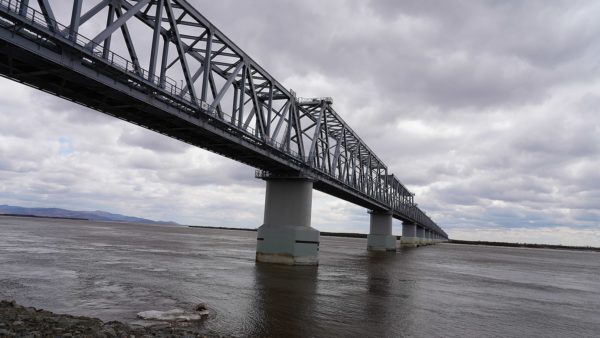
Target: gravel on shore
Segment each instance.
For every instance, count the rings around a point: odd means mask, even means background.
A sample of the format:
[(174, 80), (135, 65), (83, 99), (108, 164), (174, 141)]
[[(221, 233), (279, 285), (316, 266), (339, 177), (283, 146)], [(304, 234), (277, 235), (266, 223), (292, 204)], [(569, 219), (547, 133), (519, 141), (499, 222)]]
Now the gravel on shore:
[(116, 321), (104, 322), (96, 318), (58, 314), (48, 311), (19, 305), (12, 301), (0, 300), (0, 337), (129, 337), (213, 337), (218, 336), (203, 330), (199, 321), (170, 321), (149, 326), (129, 325)]

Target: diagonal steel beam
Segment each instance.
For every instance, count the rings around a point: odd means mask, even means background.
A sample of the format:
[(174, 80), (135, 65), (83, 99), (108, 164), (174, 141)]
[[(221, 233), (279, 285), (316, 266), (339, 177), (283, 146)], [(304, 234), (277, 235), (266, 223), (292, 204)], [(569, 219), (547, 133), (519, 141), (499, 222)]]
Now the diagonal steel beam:
[[(99, 44), (109, 36), (117, 29), (121, 27), (124, 23), (141, 10), (142, 7), (148, 4), (151, 0), (139, 0), (135, 5), (116, 20), (91, 40), (91, 42), (87, 44), (87, 47), (90, 47), (95, 44)], [(166, 2), (169, 3), (169, 1)]]
[[(85, 13), (81, 15), (79, 24), (82, 25), (107, 6), (111, 3), (111, 0), (104, 0), (97, 4)], [(67, 27), (61, 32), (64, 33), (70, 29), (72, 27)]]
[[(237, 76), (241, 70), (243, 66), (243, 62), (239, 62), (234, 71), (231, 73), (226, 82), (214, 99), (209, 109), (209, 112), (211, 112), (215, 109), (215, 105), (219, 104), (223, 97), (224, 96), (231, 85), (235, 80)], [(235, 98), (234, 101), (235, 103)]]
[(302, 160), (305, 161), (305, 152), (303, 139), (301, 129), (298, 113), (298, 108), (296, 99), (294, 97), (294, 104), (292, 105), (292, 109), (294, 120), (294, 126), (296, 133), (298, 146), (299, 148), (299, 154)]
[(311, 166), (315, 155), (316, 147), (318, 138), (321, 131), (321, 121), (323, 120), (323, 116), (325, 112), (325, 103), (323, 100), (321, 103), (321, 107), (317, 118), (315, 127), (314, 134), (309, 152), (308, 159), (309, 162), (311, 162)]
[[(197, 97), (190, 74), (189, 67), (187, 61), (185, 57), (185, 51), (180, 38), (176, 20), (175, 20), (173, 11), (171, 5), (171, 0), (166, 0), (165, 5), (166, 13), (171, 27), (171, 31), (174, 35), (175, 42), (177, 51), (179, 56), (182, 69), (188, 88), (192, 102), (196, 104)], [(134, 9), (132, 8), (130, 11)]]
[[(142, 69), (139, 63), (138, 57), (126, 23), (123, 23), (120, 28), (124, 39), (126, 44), (127, 49), (134, 67), (135, 72), (142, 77)], [(120, 7), (115, 7), (115, 11), (116, 9), (117, 19), (124, 15)]]
[[(283, 114), (284, 113), (282, 113), (277, 124), (275, 129), (271, 137), (274, 141), (276, 139), (282, 125), (285, 120), (286, 120)], [(288, 100), (284, 105), (282, 108), (281, 112), (286, 111), (288, 108), (290, 104), (291, 100)], [(289, 119), (288, 122), (289, 123), (290, 123)]]
[[(201, 75), (204, 71), (204, 69), (205, 68), (201, 67), (192, 75), (192, 82), (195, 83), (196, 81)], [(187, 85), (186, 84), (182, 90), (181, 95), (185, 95), (188, 91), (189, 90), (189, 86)], [(168, 66), (167, 69), (169, 68)]]
[(56, 21), (51, 7), (47, 0), (38, 0), (38, 4), (51, 31), (56, 31), (57, 29)]
[(340, 152), (341, 144), (341, 140), (339, 137), (336, 141), (336, 144), (333, 159), (332, 163), (330, 167), (330, 174), (333, 175), (334, 175), (334, 170), (337, 166), (339, 171), (338, 163), (339, 165)]
[[(214, 97), (216, 97), (217, 93), (216, 83), (215, 82), (214, 77), (212, 73), (209, 73), (209, 81), (212, 97), (213, 95), (213, 100), (214, 102)], [(218, 113), (219, 117), (223, 118), (223, 112), (220, 103), (215, 104), (217, 112)], [(206, 102), (206, 100), (202, 100), (205, 102)]]
[(261, 134), (264, 141), (268, 141), (268, 136), (265, 131), (265, 124), (262, 107), (257, 97), (255, 88), (250, 67), (246, 67), (247, 76), (250, 87), (250, 93), (252, 96), (253, 105), (256, 112), (257, 118), (257, 124), (258, 130)]

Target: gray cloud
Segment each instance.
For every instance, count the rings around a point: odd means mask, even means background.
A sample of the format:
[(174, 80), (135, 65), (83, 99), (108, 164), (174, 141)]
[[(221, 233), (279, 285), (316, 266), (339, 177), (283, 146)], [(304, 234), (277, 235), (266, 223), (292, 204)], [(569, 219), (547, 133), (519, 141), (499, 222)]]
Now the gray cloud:
[[(600, 34), (599, 4), (593, 1), (413, 1), (373, 0), (293, 1), (289, 0), (223, 1), (194, 0), (190, 2), (274, 76), (301, 96), (333, 96), (335, 109), (416, 195), (417, 202), (453, 235), (473, 238), (468, 229), (478, 229), (482, 236), (531, 239), (530, 229), (545, 231), (542, 240), (583, 244), (591, 243), (590, 229), (597, 229), (600, 221), (600, 118), (597, 112), (600, 101), (600, 70), (597, 59), (600, 49), (595, 41)], [(0, 99), (0, 202), (108, 210), (189, 223), (257, 227), (262, 220), (263, 185), (248, 167), (11, 82), (0, 80), (0, 91), (12, 93)], [(365, 210), (316, 192), (312, 224), (322, 230), (366, 232), (369, 226)], [(93, 35), (102, 24), (91, 22), (81, 28)], [(147, 44), (150, 38), (140, 33), (140, 41)], [(140, 52), (144, 64), (148, 56)]]

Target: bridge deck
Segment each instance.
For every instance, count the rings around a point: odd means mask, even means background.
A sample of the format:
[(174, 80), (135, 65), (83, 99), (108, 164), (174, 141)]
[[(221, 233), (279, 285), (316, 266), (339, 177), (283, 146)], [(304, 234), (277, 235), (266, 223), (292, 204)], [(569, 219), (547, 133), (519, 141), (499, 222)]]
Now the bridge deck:
[[(272, 107), (275, 103), (274, 82), (270, 81), (269, 92), (258, 90), (252, 80), (257, 73), (248, 73), (248, 77), (239, 74), (241, 64), (233, 64), (239, 73), (232, 72), (221, 90), (213, 90), (212, 104), (188, 95), (175, 95), (173, 89), (128, 62), (121, 68), (113, 62), (115, 56), (105, 51), (101, 56), (83, 37), (64, 34), (70, 29), (52, 21), (32, 9), (19, 12), (18, 1), (0, 0), (0, 74), (6, 77), (193, 145), (203, 148), (276, 175), (298, 175), (314, 179), (314, 188), (372, 210), (392, 212), (395, 218), (416, 223), (446, 237), (444, 232), (412, 202), (412, 196), (397, 179), (387, 173), (386, 167), (337, 115), (325, 100), (303, 102), (285, 90), (278, 95), (291, 95), (278, 111)], [(239, 105), (237, 119), (226, 114), (220, 106), (220, 96), (227, 87), (235, 87), (235, 96), (249, 95), (252, 108), (246, 121), (242, 121), (243, 104)], [(280, 128), (285, 128), (285, 138), (276, 136)], [(278, 124), (276, 128), (270, 128), (271, 122)], [(302, 130), (309, 130), (310, 138)], [(341, 129), (335, 124), (341, 122)]]

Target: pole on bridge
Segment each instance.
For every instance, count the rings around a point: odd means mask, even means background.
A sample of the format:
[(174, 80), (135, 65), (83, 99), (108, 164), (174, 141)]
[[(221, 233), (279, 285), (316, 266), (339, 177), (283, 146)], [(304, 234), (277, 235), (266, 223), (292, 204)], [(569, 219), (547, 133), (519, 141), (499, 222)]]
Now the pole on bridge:
[(294, 177), (290, 178), (266, 178), (266, 189), (264, 219), (264, 224), (258, 229), (257, 238), (256, 261), (260, 262), (293, 265), (318, 265), (319, 231), (311, 227), (311, 214), (313, 181), (305, 178)]
[(393, 221), (392, 213), (386, 212), (370, 211), (370, 231), (367, 242), (368, 242), (367, 249), (370, 251), (397, 251), (396, 242), (396, 237), (392, 235), (392, 219)]

